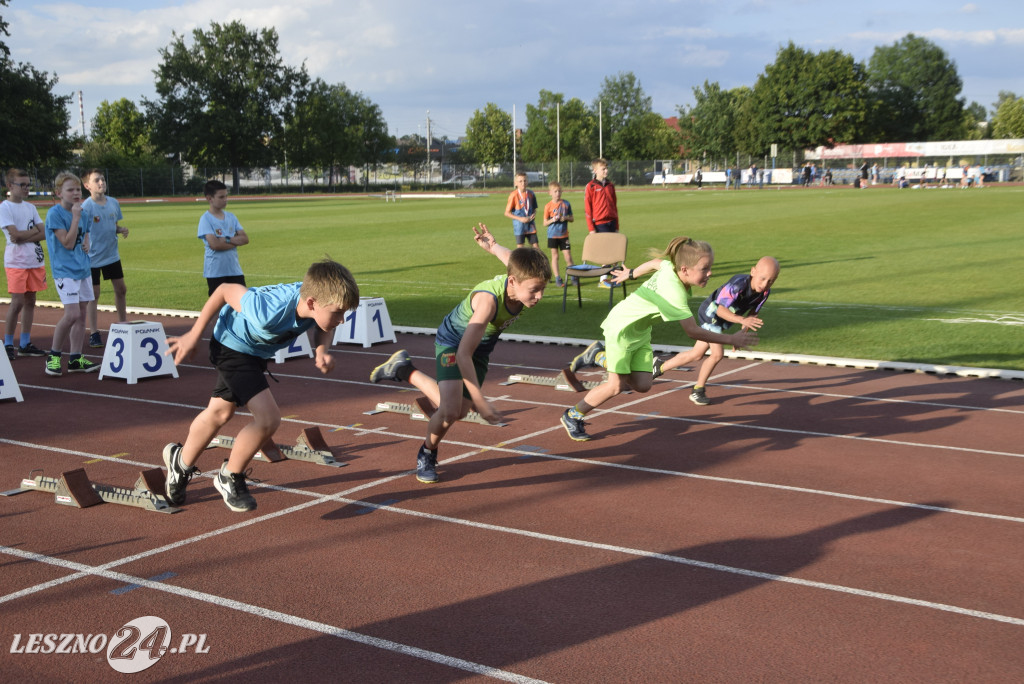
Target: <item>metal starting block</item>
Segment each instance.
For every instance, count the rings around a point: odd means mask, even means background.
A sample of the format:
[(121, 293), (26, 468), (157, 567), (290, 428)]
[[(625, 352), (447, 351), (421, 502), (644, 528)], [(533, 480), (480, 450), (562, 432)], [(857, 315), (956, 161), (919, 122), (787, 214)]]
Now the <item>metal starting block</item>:
[(567, 365), (558, 375), (553, 377), (517, 374), (509, 376), (508, 380), (498, 384), (507, 385), (518, 383), (551, 386), (558, 390), (563, 391), (580, 392), (594, 388), (602, 383), (595, 381), (581, 381)]
[[(265, 441), (255, 455), (256, 459), (272, 462), (279, 462), (285, 460), (296, 460), (334, 467), (343, 467), (349, 465), (345, 462), (336, 461), (318, 426), (305, 428), (299, 436), (295, 446), (290, 446), (274, 443), (272, 438)], [(231, 449), (236, 441), (234, 437), (218, 435), (209, 444), (207, 448), (220, 447)]]
[[(364, 412), (364, 415), (374, 415), (386, 412), (408, 414), (411, 420), (428, 421), (436, 410), (426, 397), (418, 397), (413, 405), (393, 402), (379, 402), (373, 410)], [(459, 422), (470, 422), (495, 427), (504, 427), (506, 423), (494, 424), (490, 423), (486, 420), (476, 411), (471, 411)]]
[(82, 508), (86, 508), (104, 502), (137, 507), (152, 511), (172, 514), (178, 512), (182, 509), (171, 506), (165, 496), (165, 476), (163, 470), (159, 468), (140, 471), (140, 476), (132, 489), (91, 482), (83, 468), (64, 472), (58, 479), (40, 475), (22, 480), (20, 489), (1, 493), (6, 497), (30, 491), (45, 491), (55, 493), (55, 503)]

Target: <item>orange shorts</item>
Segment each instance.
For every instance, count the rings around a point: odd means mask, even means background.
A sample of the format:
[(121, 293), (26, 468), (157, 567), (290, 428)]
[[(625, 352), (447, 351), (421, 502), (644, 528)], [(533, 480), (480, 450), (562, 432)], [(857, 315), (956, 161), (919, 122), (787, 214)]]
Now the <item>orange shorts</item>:
[(47, 288), (45, 267), (40, 267), (28, 269), (14, 268), (5, 268), (9, 294), (23, 294), (29, 292), (36, 292), (46, 290)]

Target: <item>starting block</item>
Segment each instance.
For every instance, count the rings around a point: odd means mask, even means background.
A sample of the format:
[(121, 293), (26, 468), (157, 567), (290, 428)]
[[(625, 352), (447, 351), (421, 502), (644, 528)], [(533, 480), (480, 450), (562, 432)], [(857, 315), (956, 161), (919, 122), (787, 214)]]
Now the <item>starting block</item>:
[[(436, 410), (426, 397), (420, 397), (415, 400), (415, 404), (405, 404), (393, 402), (379, 402), (373, 410), (364, 412), (364, 415), (374, 415), (387, 412), (394, 413), (408, 414), (411, 420), (428, 421)], [(494, 424), (490, 423), (486, 420), (476, 411), (471, 411), (459, 422), (470, 422), (495, 427), (504, 427), (506, 423)]]
[(553, 377), (516, 374), (509, 376), (508, 380), (498, 384), (507, 385), (521, 383), (548, 386), (552, 386), (557, 390), (563, 391), (580, 392), (591, 389), (602, 383), (595, 381), (581, 381), (567, 365), (558, 376)]
[(86, 508), (104, 502), (131, 506), (157, 512), (173, 514), (178, 512), (182, 509), (171, 506), (165, 496), (165, 476), (162, 469), (158, 468), (141, 471), (139, 478), (131, 489), (127, 488), (91, 482), (84, 469), (80, 468), (75, 470), (63, 472), (60, 478), (53, 478), (40, 475), (22, 480), (20, 488), (1, 493), (5, 496), (11, 496), (30, 491), (46, 491), (55, 493), (55, 503), (81, 508)]
[(393, 342), (397, 341), (384, 298), (361, 297), (357, 310), (347, 312), (343, 323), (336, 328), (332, 344), (360, 344), (364, 347), (369, 347), (378, 342)]
[(307, 331), (294, 339), (289, 347), (278, 350), (275, 354), (274, 359), (275, 363), (283, 363), (288, 359), (303, 356), (307, 358), (315, 357)]
[[(265, 441), (255, 455), (256, 459), (272, 462), (278, 462), (286, 460), (297, 460), (335, 467), (345, 467), (348, 463), (337, 461), (323, 437), (319, 427), (314, 426), (304, 429), (298, 438), (295, 446), (276, 444), (271, 438)], [(218, 435), (209, 444), (207, 448), (219, 447), (232, 448), (236, 440), (234, 437)]]
[(18, 382), (9, 359), (5, 353), (0, 360), (0, 400), (14, 398), (18, 402), (23, 402), (23, 397)]
[(177, 379), (178, 373), (172, 358), (164, 355), (168, 348), (162, 323), (145, 321), (133, 321), (113, 324), (110, 328), (98, 377), (102, 379), (106, 376), (125, 379), (128, 384), (136, 384), (138, 379), (170, 374)]

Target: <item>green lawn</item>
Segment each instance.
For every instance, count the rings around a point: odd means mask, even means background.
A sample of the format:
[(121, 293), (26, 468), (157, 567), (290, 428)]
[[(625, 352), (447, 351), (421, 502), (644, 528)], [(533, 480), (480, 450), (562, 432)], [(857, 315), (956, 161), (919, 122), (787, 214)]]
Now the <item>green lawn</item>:
[[(644, 261), (648, 248), (663, 248), (678, 234), (708, 240), (716, 249), (715, 272), (707, 289), (693, 293), (695, 305), (733, 274), (747, 271), (760, 256), (771, 253), (781, 261), (782, 271), (763, 313), (762, 351), (1024, 369), (1024, 295), (1018, 262), (1024, 251), (1024, 187), (991, 187), (968, 190), (821, 189), (659, 190), (622, 191), (619, 195), (621, 228), (630, 240), (629, 265)], [(336, 199), (232, 201), (230, 205), (252, 240), (239, 253), (250, 286), (299, 279), (310, 262), (327, 254), (347, 265), (357, 277), (363, 296), (384, 296), (394, 325), (434, 327), (474, 283), (502, 271), (500, 263), (473, 244), (471, 228), (478, 220), (487, 223), (503, 245), (512, 242), (511, 223), (503, 217), (506, 194), (453, 199), (406, 199), (396, 204), (358, 197)], [(198, 218), (207, 205), (197, 202), (122, 205), (131, 235), (121, 245), (130, 305), (198, 310), (205, 299), (201, 245), (195, 236)], [(538, 308), (523, 315), (513, 332), (596, 339), (606, 309), (606, 291), (586, 286), (584, 307), (579, 310), (571, 299), (567, 314), (561, 314), (561, 290), (551, 285)], [(581, 193), (567, 193), (579, 220), (569, 228), (577, 259), (586, 233)], [(655, 343), (690, 344), (676, 323), (655, 326)], [(104, 288), (101, 303), (113, 303), (109, 286)], [(538, 200), (547, 202), (546, 192), (538, 191)]]

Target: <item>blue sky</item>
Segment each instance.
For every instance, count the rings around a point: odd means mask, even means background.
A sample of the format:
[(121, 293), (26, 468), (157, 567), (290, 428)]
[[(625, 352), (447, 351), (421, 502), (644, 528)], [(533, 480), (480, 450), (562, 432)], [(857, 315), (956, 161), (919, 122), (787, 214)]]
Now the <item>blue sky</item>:
[[(59, 76), (59, 94), (83, 92), (86, 126), (101, 100), (153, 98), (153, 71), (174, 30), (183, 33), (238, 19), (253, 29), (272, 26), (279, 32), (282, 57), (292, 66), (305, 62), (310, 73), (332, 83), (342, 82), (380, 105), (392, 134), (424, 133), (428, 110), (435, 136), (460, 137), (471, 114), (491, 101), (510, 112), (515, 105), (518, 126), (525, 124), (525, 108), (544, 89), (593, 102), (606, 76), (633, 71), (660, 114), (674, 116), (679, 105), (693, 104), (692, 89), (709, 80), (727, 88), (750, 85), (789, 40), (808, 50), (838, 49), (866, 62), (876, 46), (893, 44), (909, 32), (930, 39), (955, 62), (964, 85), (962, 96), (990, 108), (1002, 89), (1024, 96), (1024, 4), (1020, 0), (961, 2), (941, 0), (841, 0), (826, 2), (806, 0), (663, 0), (659, 2), (618, 0), (522, 0), (514, 5), (456, 0), (430, 4), (421, 0), (86, 0), (13, 0), (1, 10), (12, 34), (6, 40), (14, 59)], [(80, 120), (76, 97), (71, 118), (76, 129)]]

